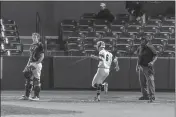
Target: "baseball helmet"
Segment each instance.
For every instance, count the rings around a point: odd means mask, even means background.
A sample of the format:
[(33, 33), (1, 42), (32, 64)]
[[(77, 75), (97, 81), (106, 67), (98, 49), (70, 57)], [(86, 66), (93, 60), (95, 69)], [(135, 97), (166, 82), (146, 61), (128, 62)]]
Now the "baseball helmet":
[(99, 47), (104, 48), (105, 48), (105, 42), (101, 41), (98, 41), (97, 44), (97, 48), (101, 48)]

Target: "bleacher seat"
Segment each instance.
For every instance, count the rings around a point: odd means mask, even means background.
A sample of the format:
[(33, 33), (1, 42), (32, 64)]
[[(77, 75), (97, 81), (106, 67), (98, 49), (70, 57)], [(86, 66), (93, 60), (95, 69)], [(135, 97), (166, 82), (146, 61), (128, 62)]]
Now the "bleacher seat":
[(55, 51), (59, 50), (60, 47), (59, 44), (48, 44), (47, 47), (47, 51), (50, 50), (54, 50)]
[(90, 32), (84, 35), (86, 38), (99, 38), (101, 35), (98, 33), (94, 32)]
[(137, 44), (141, 44), (141, 40), (139, 39), (133, 39), (132, 42), (134, 45)]
[(91, 20), (85, 19), (81, 19), (79, 20), (77, 25), (80, 26), (87, 26), (88, 27), (93, 25), (93, 22)]
[(148, 17), (148, 21), (160, 21), (164, 18), (163, 17), (162, 15), (157, 15), (159, 16), (150, 16)]
[(124, 27), (115, 26), (111, 26), (110, 29), (110, 31), (114, 34), (118, 34), (124, 32)]
[(100, 36), (107, 38), (116, 38), (117, 36), (118, 35), (111, 33), (113, 32), (107, 32), (102, 35)]
[(98, 39), (98, 41), (102, 41), (106, 43), (106, 45), (112, 45), (116, 42), (114, 42), (115, 38), (111, 37), (113, 38), (105, 37), (101, 37), (103, 38)]
[(72, 32), (72, 34), (71, 32), (69, 36), (68, 34), (68, 38), (65, 40), (78, 39), (79, 39), (83, 37), (81, 33), (77, 32)]
[(93, 28), (92, 27), (84, 26), (80, 26), (79, 25), (78, 30), (80, 33), (85, 33), (83, 34), (90, 32), (94, 31), (93, 30)]
[(124, 39), (118, 38), (116, 41), (117, 44), (127, 44), (132, 45), (132, 39)]
[(175, 16), (165, 16), (163, 19), (166, 21), (175, 21)]
[(47, 45), (47, 51), (50, 50), (59, 50), (59, 46), (60, 48), (59, 44), (58, 39), (47, 39), (46, 47)]
[(93, 45), (88, 44), (84, 44), (83, 47), (84, 47), (83, 52), (86, 56), (90, 56), (91, 54), (95, 54), (96, 50), (95, 45), (91, 44)]
[(172, 28), (170, 27), (160, 27), (159, 32), (162, 33), (172, 33)]
[(175, 57), (175, 52), (173, 51), (165, 51), (163, 52), (158, 54), (159, 57)]
[(98, 34), (94, 32), (91, 32), (86, 34), (84, 39), (83, 42), (84, 44), (89, 45), (94, 45), (98, 39), (99, 37), (99, 35)]
[(162, 21), (161, 26), (162, 27), (175, 27), (175, 22), (171, 21)]
[(156, 21), (150, 20), (146, 22), (145, 27), (158, 27), (159, 25), (159, 21)]
[(66, 19), (61, 21), (61, 26), (76, 26), (76, 22), (77, 23), (75, 20), (71, 19)]
[(142, 29), (143, 32), (145, 33), (152, 34), (157, 33), (157, 28), (155, 27), (145, 27), (145, 25)]
[(151, 40), (152, 44), (158, 44), (165, 45), (167, 43), (167, 39), (155, 39), (155, 38)]
[(131, 39), (135, 36), (130, 34), (131, 33), (123, 32), (125, 33), (120, 33), (118, 38), (121, 39)]
[(109, 31), (107, 30), (109, 30), (107, 26), (103, 27), (93, 27), (93, 29), (96, 33), (103, 34), (107, 32)]
[(154, 38), (151, 36), (154, 34), (142, 32), (135, 35), (137, 36), (134, 38), (139, 39), (141, 39), (141, 37), (149, 37), (150, 39)]
[(129, 20), (129, 15), (127, 14), (116, 14), (116, 17), (115, 15), (116, 20), (120, 20), (126, 22), (130, 21)]
[(168, 39), (167, 42), (169, 45), (175, 45), (175, 39)]
[(2, 31), (2, 37), (15, 37), (19, 36), (18, 32), (14, 31)]
[(71, 32), (76, 31), (76, 27), (74, 26), (62, 26), (61, 29), (62, 32)]
[(164, 51), (175, 51), (175, 45), (171, 44), (167, 44), (169, 45), (164, 46)]
[(128, 27), (140, 27), (142, 25), (137, 21), (129, 21), (128, 23)]
[(116, 47), (115, 48), (119, 51), (129, 52), (130, 50), (130, 45), (128, 44), (116, 44)]
[(140, 32), (140, 27), (129, 26), (127, 27), (126, 28), (126, 32), (133, 34), (136, 34)]
[(1, 19), (1, 23), (4, 25), (16, 25), (15, 21), (13, 20)]
[(107, 20), (98, 20), (100, 19), (96, 20), (93, 22), (94, 27), (100, 26), (103, 27), (107, 26), (109, 24)]
[(154, 35), (153, 33), (153, 38), (156, 39), (168, 39), (169, 37), (170, 36), (166, 33), (155, 33)]
[(63, 41), (67, 40), (69, 36), (74, 35), (72, 34), (77, 32), (71, 31), (63, 31), (62, 34), (62, 40), (65, 40)]
[(20, 39), (17, 35), (16, 37), (5, 37), (2, 39), (6, 42), (7, 41), (13, 43), (20, 43)]
[(110, 24), (111, 26), (124, 27), (125, 24), (126, 23), (120, 20), (115, 20)]
[(4, 44), (4, 47), (5, 51), (9, 51), (11, 55), (18, 55), (22, 53), (23, 49), (22, 48), (22, 44), (17, 43), (15, 44)]
[(16, 25), (12, 26), (14, 25), (2, 25), (2, 31), (15, 31), (13, 32), (17, 31), (17, 29)]
[(171, 33), (173, 34), (170, 34), (170, 39), (175, 40), (175, 33)]
[(84, 13), (81, 17), (81, 19), (94, 19), (96, 15), (95, 13)]

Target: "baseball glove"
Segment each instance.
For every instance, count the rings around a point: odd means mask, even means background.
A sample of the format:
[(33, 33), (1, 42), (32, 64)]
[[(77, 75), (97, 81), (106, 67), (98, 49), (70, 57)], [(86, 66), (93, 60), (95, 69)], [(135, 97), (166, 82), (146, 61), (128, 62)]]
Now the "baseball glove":
[(24, 76), (26, 79), (30, 79), (31, 78), (33, 73), (32, 72), (31, 68), (29, 67), (28, 66), (24, 72)]

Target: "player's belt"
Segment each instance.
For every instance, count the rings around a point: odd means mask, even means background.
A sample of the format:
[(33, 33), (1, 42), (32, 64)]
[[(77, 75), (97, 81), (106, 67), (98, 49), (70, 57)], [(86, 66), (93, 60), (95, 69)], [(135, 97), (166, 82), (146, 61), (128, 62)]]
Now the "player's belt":
[(109, 68), (102, 67), (98, 67), (98, 68), (109, 69)]

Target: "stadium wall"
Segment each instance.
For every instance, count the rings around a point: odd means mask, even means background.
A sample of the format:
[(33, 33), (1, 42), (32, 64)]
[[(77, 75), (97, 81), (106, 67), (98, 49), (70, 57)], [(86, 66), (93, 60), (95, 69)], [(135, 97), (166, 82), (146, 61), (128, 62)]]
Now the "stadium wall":
[[(89, 12), (93, 12), (97, 13), (100, 9), (99, 5), (100, 1), (95, 2), (93, 1), (86, 1), (88, 2), (83, 1), (79, 1), (75, 2), (71, 1), (70, 2), (64, 1), (57, 2), (53, 1), (52, 2), (44, 1), (41, 2), (37, 1), (2, 1), (1, 4), (1, 13), (2, 17), (9, 19), (15, 20), (18, 26), (20, 35), (23, 36), (27, 36), (31, 35), (31, 33), (35, 31), (35, 22), (36, 24), (35, 18), (36, 12), (39, 12), (42, 21), (44, 33), (47, 36), (57, 36), (58, 34), (58, 24), (61, 20), (66, 19), (70, 19), (70, 18), (78, 20), (83, 13)], [(148, 15), (152, 15), (161, 14), (166, 11), (167, 8), (174, 7), (175, 3), (171, 2), (166, 2), (165, 0), (165, 2), (157, 4), (151, 3), (145, 3), (144, 8)], [(120, 13), (127, 13), (126, 9), (125, 8), (125, 2), (123, 1), (112, 1), (110, 2), (106, 1), (107, 5), (110, 10), (114, 15)]]
[[(93, 77), (96, 72), (98, 62), (88, 57), (87, 58), (83, 57), (46, 57), (43, 63), (43, 68), (41, 78), (42, 88), (43, 90), (56, 89), (91, 89), (91, 84)], [(109, 84), (109, 89), (112, 90), (139, 90), (140, 88), (136, 71), (135, 72), (136, 66), (137, 58), (119, 58), (119, 62), (120, 70), (119, 72), (111, 71), (109, 77), (106, 79)], [(24, 89), (24, 86), (25, 80), (22, 72), (28, 60), (28, 57), (24, 57), (18, 56), (10, 57), (7, 56), (3, 57), (3, 77), (1, 80), (1, 89), (4, 90), (20, 90)], [(156, 75), (155, 79), (156, 89), (159, 90), (174, 90), (175, 88), (175, 58), (158, 58), (158, 59), (155, 64), (155, 69)]]

